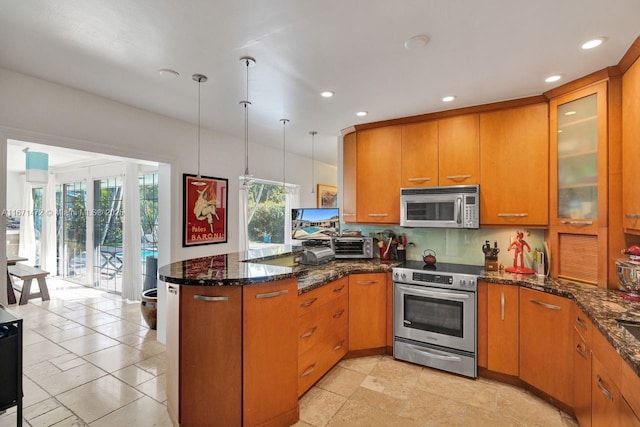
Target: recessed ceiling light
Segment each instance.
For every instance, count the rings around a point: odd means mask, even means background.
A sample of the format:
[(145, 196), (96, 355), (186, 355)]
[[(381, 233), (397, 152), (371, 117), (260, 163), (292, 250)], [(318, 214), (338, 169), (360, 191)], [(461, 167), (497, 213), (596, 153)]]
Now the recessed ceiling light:
[(581, 48), (585, 50), (591, 49), (599, 46), (607, 39), (604, 37), (600, 37), (593, 39), (586, 42), (581, 45)]
[(442, 98), (442, 101), (445, 102), (450, 102), (456, 99), (456, 97), (452, 95), (448, 96), (446, 96)]
[(422, 35), (417, 35), (413, 37), (412, 37), (405, 41), (404, 46), (406, 49), (411, 50), (421, 48), (425, 46), (429, 43), (430, 39), (427, 35), (421, 34)]
[(158, 72), (161, 78), (164, 79), (171, 79), (179, 77), (180, 75), (177, 71), (170, 69), (165, 68), (163, 69), (159, 69)]
[(369, 113), (366, 111), (360, 111), (356, 113), (357, 116), (362, 117), (366, 116)]
[(334, 93), (333, 91), (323, 91), (322, 93), (321, 91), (321, 96), (327, 98), (333, 97)]
[(562, 77), (562, 75), (558, 74), (556, 75), (552, 75), (546, 78), (545, 81), (545, 82), (550, 83), (555, 82), (561, 79)]
[(578, 112), (574, 111), (568, 111), (564, 113), (564, 114), (568, 116), (573, 115), (574, 115)]

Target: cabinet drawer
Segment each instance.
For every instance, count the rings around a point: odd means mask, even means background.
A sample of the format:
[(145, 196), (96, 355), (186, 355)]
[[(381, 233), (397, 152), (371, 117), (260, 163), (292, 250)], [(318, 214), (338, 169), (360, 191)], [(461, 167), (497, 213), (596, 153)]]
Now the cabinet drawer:
[(345, 294), (339, 298), (319, 307), (308, 313), (298, 318), (298, 354), (301, 355), (330, 335), (332, 331), (337, 330), (344, 326), (346, 328), (348, 320), (348, 296)]
[(606, 369), (608, 374), (616, 387), (619, 387), (621, 378), (620, 370), (621, 358), (612, 346), (607, 340), (598, 330), (593, 333), (593, 344), (592, 348), (595, 355)]
[(636, 417), (640, 417), (640, 378), (631, 368), (625, 360), (621, 360), (621, 379), (620, 390), (624, 399)]
[(574, 304), (573, 319), (573, 326), (584, 342), (589, 349), (592, 348), (592, 339), (593, 331), (595, 328), (593, 324), (589, 318), (584, 314), (578, 306)]
[(298, 357), (298, 397), (304, 393), (324, 375), (347, 353), (348, 345), (347, 339), (348, 323), (346, 318), (341, 318), (341, 324), (335, 329), (323, 340)]
[(317, 307), (321, 306), (332, 300), (348, 293), (348, 277), (344, 277), (342, 278), (316, 289), (298, 296), (297, 316), (301, 316), (304, 315)]

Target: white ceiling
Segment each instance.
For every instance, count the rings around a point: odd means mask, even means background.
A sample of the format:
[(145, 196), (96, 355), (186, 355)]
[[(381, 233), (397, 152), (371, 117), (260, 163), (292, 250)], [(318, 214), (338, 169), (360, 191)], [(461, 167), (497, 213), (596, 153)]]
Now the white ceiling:
[[(23, 0), (2, 2), (0, 9), (0, 66), (91, 92), (128, 104), (195, 123), (197, 119), (197, 85), (190, 76), (195, 73), (205, 73), (210, 80), (202, 85), (202, 126), (244, 138), (243, 110), (238, 101), (245, 99), (245, 68), (238, 59), (248, 54), (258, 61), (249, 71), (249, 99), (253, 104), (249, 112), (250, 141), (282, 148), (282, 118), (288, 117), (286, 150), (311, 156), (311, 130), (316, 130), (316, 159), (336, 165), (336, 138), (342, 129), (351, 125), (535, 95), (609, 65), (615, 65), (639, 34), (640, 1), (636, 0), (480, 0), (112, 0)], [(404, 41), (417, 34), (427, 34), (431, 40), (425, 48), (405, 50)], [(595, 50), (581, 51), (580, 43), (596, 36), (607, 36), (607, 42)], [(161, 78), (157, 70), (165, 68), (177, 70), (181, 77), (171, 80)], [(561, 72), (565, 79), (551, 85), (544, 82), (545, 76)], [(335, 90), (333, 99), (320, 98), (320, 90)], [(447, 105), (439, 100), (450, 93), (458, 97)], [(364, 119), (354, 116), (360, 109), (370, 112)]]

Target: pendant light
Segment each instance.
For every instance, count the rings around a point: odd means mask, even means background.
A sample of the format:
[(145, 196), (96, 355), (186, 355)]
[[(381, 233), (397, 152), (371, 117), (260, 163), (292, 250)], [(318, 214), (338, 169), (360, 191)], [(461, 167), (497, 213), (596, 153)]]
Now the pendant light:
[(291, 120), (284, 118), (279, 121), (283, 123), (283, 166), (282, 181), (283, 193), (287, 192), (286, 191), (285, 177), (286, 163), (286, 124)]
[(200, 172), (201, 150), (201, 141), (200, 143), (201, 135), (201, 94), (200, 90), (201, 88), (201, 84), (207, 81), (208, 79), (205, 75), (199, 74), (193, 74), (192, 79), (198, 83), (198, 123), (197, 146), (197, 175), (196, 180), (191, 183), (197, 186), (203, 186), (207, 184), (202, 181)]
[(315, 193), (315, 146), (314, 141), (315, 135), (319, 132), (315, 131), (310, 131), (309, 134), (311, 135), (312, 155), (312, 172), (311, 193)]
[(255, 66), (256, 62), (254, 58), (248, 56), (240, 57), (240, 61), (246, 68), (246, 99), (239, 102), (244, 108), (244, 142), (245, 160), (243, 180), (243, 186), (247, 187), (252, 180), (252, 176), (249, 170), (249, 154), (248, 131), (248, 107), (252, 104), (249, 100), (249, 67)]

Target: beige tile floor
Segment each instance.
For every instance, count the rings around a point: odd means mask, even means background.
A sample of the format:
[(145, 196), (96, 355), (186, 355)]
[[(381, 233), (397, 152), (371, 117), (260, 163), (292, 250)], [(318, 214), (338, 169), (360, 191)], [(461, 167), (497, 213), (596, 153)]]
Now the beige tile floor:
[[(51, 301), (32, 300), (25, 306), (12, 305), (8, 309), (24, 319), (24, 426), (82, 426), (117, 427), (172, 426), (166, 410), (165, 377), (166, 363), (164, 346), (156, 341), (155, 331), (149, 330), (141, 317), (138, 303), (128, 302), (115, 295), (52, 278), (49, 282)], [(485, 379), (472, 380), (396, 360), (388, 356), (374, 356), (342, 361), (301, 399), (299, 427), (350, 426), (577, 426), (575, 420), (536, 397), (518, 388)], [(0, 427), (15, 426), (16, 413), (14, 407), (0, 417)]]

